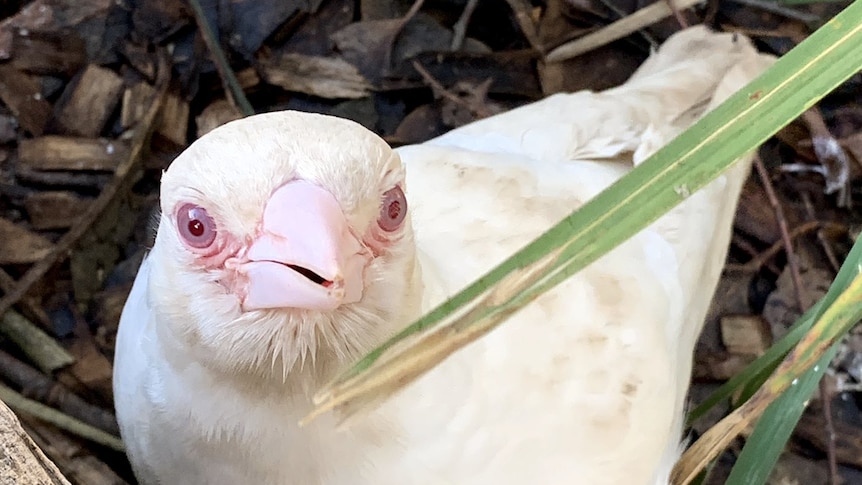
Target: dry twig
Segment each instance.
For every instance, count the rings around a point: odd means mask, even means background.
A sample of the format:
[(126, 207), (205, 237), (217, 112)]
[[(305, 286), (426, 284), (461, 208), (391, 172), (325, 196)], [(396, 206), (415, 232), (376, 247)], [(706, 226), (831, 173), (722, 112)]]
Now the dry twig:
[[(825, 441), (827, 445), (827, 461), (829, 469), (830, 485), (839, 485), (841, 481), (838, 469), (836, 443), (836, 437), (832, 409), (832, 398), (834, 394), (823, 378), (818, 384), (822, 405), (823, 403), (822, 412), (826, 426), (825, 430), (826, 436)], [(817, 236), (830, 262), (835, 257), (830, 247), (825, 240), (821, 230), (817, 230)], [(803, 194), (803, 198), (805, 205), (808, 218), (812, 219), (816, 217), (808, 194)], [(839, 266), (833, 264), (833, 269), (837, 273)]]
[(254, 114), (254, 110), (246, 97), (238, 80), (230, 65), (220, 44), (207, 20), (204, 12), (199, 0), (189, 0), (193, 10), (196, 22), (199, 28), (204, 41), (213, 58), (214, 63), (224, 85), (224, 89), (228, 97), (244, 115), (249, 116)]
[(51, 379), (5, 352), (0, 351), (0, 374), (6, 380), (21, 388), (23, 394), (53, 407), (73, 418), (80, 420), (113, 435), (119, 436), (118, 424), (113, 414), (89, 403), (67, 389), (61, 384)]
[(73, 247), (92, 225), (120, 192), (130, 184), (132, 175), (138, 166), (146, 144), (154, 128), (156, 119), (167, 91), (170, 72), (170, 67), (165, 55), (161, 55), (157, 85), (157, 93), (149, 110), (136, 127), (128, 158), (118, 166), (111, 179), (99, 196), (89, 205), (87, 210), (70, 229), (55, 245), (51, 253), (30, 268), (16, 284), (13, 289), (0, 298), (0, 315), (4, 314), (26, 294), (55, 264), (68, 257)]
[[(564, 44), (551, 51), (546, 57), (546, 62), (559, 62), (588, 52), (622, 38), (644, 27), (655, 23), (673, 14), (667, 3), (663, 1), (658, 1), (597, 31)], [(679, 0), (678, 9), (686, 9), (702, 0)]]
[[(49, 328), (51, 324), (50, 320), (44, 309), (35, 303), (32, 299), (26, 298), (22, 298), (18, 303), (25, 317), (32, 320), (43, 328)], [(14, 289), (16, 282), (6, 271), (0, 268), (0, 289), (4, 294), (8, 293)]]
[[(835, 273), (839, 271), (841, 263), (836, 255), (834, 250), (823, 232), (824, 227), (820, 227), (816, 233), (817, 237), (832, 268)], [(801, 198), (805, 206), (808, 218), (813, 220), (816, 219), (816, 213), (808, 193), (801, 193)], [(842, 226), (842, 231), (847, 233), (847, 228)]]
[(797, 257), (793, 249), (792, 241), (783, 209), (772, 184), (768, 173), (759, 156), (754, 156), (754, 165), (763, 185), (766, 194), (774, 213), (786, 254), (788, 266), (789, 266), (794, 287), (799, 313), (805, 312), (801, 278)]
[(684, 29), (689, 26), (687, 21), (678, 8), (676, 8), (675, 3), (676, 0), (665, 0), (665, 1), (672, 12), (675, 18), (682, 29)]
[(76, 359), (50, 336), (20, 314), (10, 309), (5, 312), (0, 319), (0, 332), (11, 341), (38, 367), (45, 373), (48, 374), (74, 363)]
[[(726, 265), (725, 270), (731, 271), (750, 272), (756, 272), (765, 266), (776, 275), (781, 273), (768, 262), (786, 247), (783, 238), (765, 250), (761, 252), (748, 252), (753, 255), (753, 259), (744, 264), (730, 264)], [(799, 225), (788, 232), (792, 241), (800, 236), (825, 227), (830, 227), (846, 231), (846, 227), (839, 224), (816, 221), (810, 221)], [(734, 244), (740, 245), (743, 240), (734, 239)]]
[[(802, 282), (797, 258), (793, 248), (792, 239), (788, 230), (788, 226), (783, 209), (772, 184), (768, 173), (759, 156), (755, 156), (754, 164), (774, 213), (785, 249), (798, 307), (800, 314), (806, 310), (802, 289)], [(830, 484), (835, 485), (839, 484), (836, 456), (835, 432), (831, 409), (831, 397), (822, 378), (819, 384), (823, 406), (823, 412), (826, 425), (826, 431), (827, 453), (830, 471)]]
[(120, 452), (124, 451), (123, 443), (119, 438), (83, 422), (68, 416), (59, 411), (34, 400), (28, 399), (4, 385), (0, 384), (0, 399), (16, 412), (25, 413), (76, 435)]
[(468, 0), (468, 1), (460, 17), (453, 27), (453, 35), (450, 48), (453, 51), (458, 51), (462, 47), (466, 34), (467, 28), (473, 13), (478, 4), (478, 0)]
[(512, 11), (522, 33), (532, 48), (537, 52), (544, 53), (544, 48), (539, 40), (536, 26), (530, 14), (532, 6), (527, 0), (506, 0)]
[[(433, 91), (435, 97), (441, 97), (455, 104), (462, 106), (468, 110), (478, 118), (485, 118), (495, 114), (485, 106), (479, 103), (471, 103), (467, 100), (452, 93), (447, 89), (426, 70), (419, 62), (414, 60), (412, 63), (414, 68)], [(482, 85), (489, 85), (492, 79), (488, 79)]]

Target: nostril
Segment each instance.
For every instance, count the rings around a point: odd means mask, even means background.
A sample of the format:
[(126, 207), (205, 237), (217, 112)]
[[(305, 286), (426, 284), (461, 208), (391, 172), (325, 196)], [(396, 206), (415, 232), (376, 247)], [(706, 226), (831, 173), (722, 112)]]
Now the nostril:
[(311, 281), (317, 284), (328, 288), (332, 285), (331, 281), (327, 280), (316, 273), (306, 268), (297, 265), (287, 264), (288, 267), (304, 276)]

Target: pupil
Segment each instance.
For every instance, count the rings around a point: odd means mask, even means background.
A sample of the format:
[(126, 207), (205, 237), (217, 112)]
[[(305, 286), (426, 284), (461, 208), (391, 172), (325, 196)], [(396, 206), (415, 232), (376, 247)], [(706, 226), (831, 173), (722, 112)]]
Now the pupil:
[(388, 210), (388, 217), (393, 220), (399, 217), (401, 211), (400, 202), (394, 201), (389, 205)]
[(204, 232), (204, 227), (203, 223), (199, 220), (193, 220), (189, 222), (188, 227), (189, 231), (192, 235), (196, 237), (200, 237)]

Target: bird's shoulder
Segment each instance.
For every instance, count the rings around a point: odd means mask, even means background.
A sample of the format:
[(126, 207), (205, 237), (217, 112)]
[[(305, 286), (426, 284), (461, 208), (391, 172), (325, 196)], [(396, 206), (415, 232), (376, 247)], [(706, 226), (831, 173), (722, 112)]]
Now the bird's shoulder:
[(466, 285), (568, 215), (628, 171), (631, 165), (618, 162), (579, 160), (561, 160), (557, 163), (540, 163), (530, 157), (514, 153), (500, 153), (424, 144), (400, 148), (399, 153), (406, 167), (408, 202), (418, 250), (425, 258), (445, 266), (452, 263), (453, 268), (447, 268), (446, 285), (449, 290)]
[[(516, 464), (535, 463), (572, 477), (601, 471), (591, 483), (613, 483), (614, 471), (595, 466), (596, 462), (625, 463), (627, 471), (642, 467), (643, 476), (652, 472), (649, 465), (663, 450), (650, 450), (655, 457), (635, 448), (662, 432), (667, 443), (674, 439), (668, 432), (673, 415), (673, 363), (667, 356), (673, 337), (667, 334), (665, 322), (683, 318), (674, 249), (655, 229), (647, 229), (528, 306), (492, 333), (449, 358), (397, 401), (391, 413), (422, 414), (422, 420), (403, 418), (411, 444), (416, 442), (424, 463), (439, 463), (438, 473), (471, 476), (466, 467), (488, 464), (474, 471), (479, 482), (522, 483), (529, 479)], [(521, 155), (477, 152), (454, 147), (421, 145), (400, 150), (407, 167), (408, 198), (426, 291), (423, 311), (427, 311), (490, 270), (626, 173), (630, 164), (567, 159), (547, 165)], [(471, 444), (456, 456), (433, 445), (443, 428), (454, 442)], [(507, 441), (507, 436), (520, 436), (518, 441)], [(453, 397), (439, 400), (441, 392)]]

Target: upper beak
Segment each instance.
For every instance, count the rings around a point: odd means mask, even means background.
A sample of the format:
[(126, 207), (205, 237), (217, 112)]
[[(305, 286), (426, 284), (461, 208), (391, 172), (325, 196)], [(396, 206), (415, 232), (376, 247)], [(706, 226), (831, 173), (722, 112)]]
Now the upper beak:
[(363, 272), (371, 257), (371, 253), (352, 232), (338, 202), (329, 192), (309, 182), (300, 180), (287, 183), (273, 193), (265, 208), (260, 235), (253, 242), (246, 256), (247, 261), (239, 265), (238, 270), (246, 275), (242, 306), (244, 310), (275, 308), (293, 308), (317, 310), (332, 310), (343, 304), (360, 301), (364, 289)]

